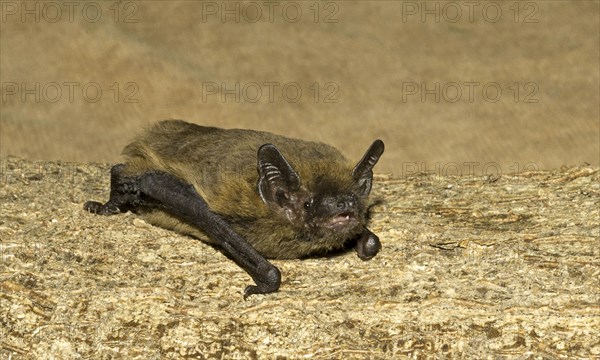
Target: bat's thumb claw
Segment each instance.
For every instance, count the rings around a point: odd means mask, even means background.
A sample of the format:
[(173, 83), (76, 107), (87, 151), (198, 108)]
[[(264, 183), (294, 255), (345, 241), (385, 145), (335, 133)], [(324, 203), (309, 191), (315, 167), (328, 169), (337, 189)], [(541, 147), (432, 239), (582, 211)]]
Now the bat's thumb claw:
[(364, 261), (370, 260), (372, 258), (378, 253), (381, 248), (381, 244), (379, 238), (374, 234), (368, 230), (366, 230), (361, 237), (357, 242), (356, 247), (358, 257)]

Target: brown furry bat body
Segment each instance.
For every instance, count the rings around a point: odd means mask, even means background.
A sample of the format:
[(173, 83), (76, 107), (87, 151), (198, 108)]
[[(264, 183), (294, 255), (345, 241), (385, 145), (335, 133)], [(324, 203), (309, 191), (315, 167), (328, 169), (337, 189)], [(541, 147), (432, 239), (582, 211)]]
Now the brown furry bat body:
[[(358, 254), (364, 261), (373, 257), (381, 247), (378, 238), (366, 228), (367, 198), (371, 187), (373, 167), (383, 152), (383, 142), (376, 140), (356, 167), (348, 162), (339, 151), (328, 145), (288, 138), (270, 133), (247, 130), (227, 130), (173, 120), (160, 122), (137, 138), (123, 150), (125, 163), (113, 167), (111, 182), (111, 199), (105, 204), (87, 202), (85, 208), (92, 212), (108, 215), (130, 210), (136, 211), (153, 224), (194, 236), (224, 248), (254, 279), (259, 286), (249, 286), (245, 295), (275, 291), (279, 286), (278, 270), (262, 257), (283, 259), (328, 253), (342, 248), (355, 240)], [(278, 274), (265, 275), (274, 268)]]

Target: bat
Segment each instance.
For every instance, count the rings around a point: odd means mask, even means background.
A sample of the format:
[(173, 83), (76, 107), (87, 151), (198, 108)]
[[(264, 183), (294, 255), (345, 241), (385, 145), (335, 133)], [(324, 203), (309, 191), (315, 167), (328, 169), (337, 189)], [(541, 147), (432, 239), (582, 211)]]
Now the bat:
[(196, 237), (218, 247), (251, 276), (256, 284), (245, 287), (244, 298), (254, 294), (267, 294), (279, 290), (282, 273), (266, 259), (288, 259), (322, 255), (354, 246), (360, 259), (369, 260), (379, 252), (381, 245), (379, 238), (367, 228), (369, 199), (373, 178), (373, 168), (385, 150), (383, 141), (375, 140), (358, 163), (354, 166), (335, 148), (326, 144), (295, 139), (260, 131), (206, 127), (179, 120), (167, 120), (156, 123), (123, 149), (124, 162), (111, 168), (109, 200), (105, 203), (89, 201), (84, 204), (84, 209), (94, 214), (111, 215), (129, 211), (137, 213), (149, 223)]

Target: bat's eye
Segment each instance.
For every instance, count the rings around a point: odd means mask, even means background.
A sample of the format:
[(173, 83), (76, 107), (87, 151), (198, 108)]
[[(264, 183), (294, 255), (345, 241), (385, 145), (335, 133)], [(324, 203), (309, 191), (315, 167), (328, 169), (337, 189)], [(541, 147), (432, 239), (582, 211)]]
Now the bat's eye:
[(313, 202), (312, 198), (311, 200), (305, 202), (304, 205), (304, 209), (307, 210), (311, 208)]

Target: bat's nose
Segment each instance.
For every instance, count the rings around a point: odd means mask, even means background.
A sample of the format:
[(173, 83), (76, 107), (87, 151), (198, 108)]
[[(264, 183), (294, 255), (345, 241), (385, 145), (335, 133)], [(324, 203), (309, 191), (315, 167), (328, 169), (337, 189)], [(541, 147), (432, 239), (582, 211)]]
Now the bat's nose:
[(339, 199), (338, 200), (337, 205), (337, 209), (342, 212), (344, 211), (348, 211), (353, 210), (356, 206), (356, 200), (351, 196), (345, 196)]

